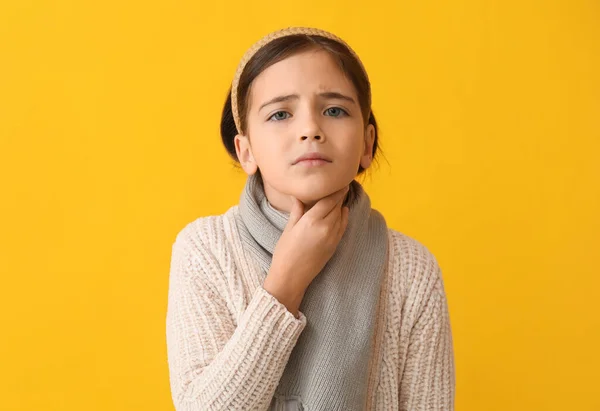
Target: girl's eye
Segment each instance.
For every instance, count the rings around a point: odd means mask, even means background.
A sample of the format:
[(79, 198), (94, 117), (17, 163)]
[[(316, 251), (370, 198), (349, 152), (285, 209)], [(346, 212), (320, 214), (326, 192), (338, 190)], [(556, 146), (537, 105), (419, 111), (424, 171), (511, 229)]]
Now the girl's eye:
[(330, 113), (328, 115), (335, 117), (338, 117), (343, 115), (347, 115), (347, 112), (342, 109), (338, 107), (331, 107), (326, 110), (326, 113)]
[(284, 120), (287, 118), (289, 118), (285, 116), (290, 114), (284, 111), (279, 111), (275, 113), (269, 118), (270, 121), (274, 120), (275, 121), (279, 121)]

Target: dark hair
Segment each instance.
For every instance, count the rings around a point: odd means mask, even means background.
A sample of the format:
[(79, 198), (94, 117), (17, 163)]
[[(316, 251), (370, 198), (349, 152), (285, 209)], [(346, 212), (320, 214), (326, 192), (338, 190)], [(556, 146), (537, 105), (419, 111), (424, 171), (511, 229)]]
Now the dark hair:
[[(261, 48), (247, 63), (241, 75), (237, 91), (237, 96), (241, 128), (245, 130), (247, 123), (248, 102), (250, 95), (251, 85), (254, 79), (263, 71), (272, 65), (295, 54), (311, 49), (323, 49), (332, 55), (342, 71), (355, 87), (365, 126), (372, 124), (375, 129), (375, 135), (372, 155), (374, 159), (378, 148), (378, 128), (371, 106), (371, 90), (369, 81), (360, 63), (346, 46), (336, 41), (323, 36), (315, 35), (296, 34), (283, 37), (274, 40)], [(232, 111), (231, 100), (231, 88), (230, 88), (223, 108), (220, 128), (222, 141), (229, 155), (239, 164), (234, 142), (237, 131)], [(364, 169), (359, 165), (358, 174), (364, 173)]]

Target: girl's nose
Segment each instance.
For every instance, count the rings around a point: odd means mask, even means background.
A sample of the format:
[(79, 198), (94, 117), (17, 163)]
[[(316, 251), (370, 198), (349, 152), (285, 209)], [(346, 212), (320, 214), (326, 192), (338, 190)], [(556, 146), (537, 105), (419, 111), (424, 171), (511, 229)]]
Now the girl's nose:
[(302, 140), (306, 140), (310, 138), (313, 138), (315, 140), (320, 140), (318, 141), (322, 140), (321, 136), (319, 135), (315, 135), (313, 136), (302, 136), (301, 138)]
[(313, 140), (320, 142), (324, 141), (324, 134), (320, 127), (319, 123), (315, 117), (313, 113), (309, 114), (303, 119), (299, 135), (300, 135), (300, 139), (304, 141), (308, 139)]

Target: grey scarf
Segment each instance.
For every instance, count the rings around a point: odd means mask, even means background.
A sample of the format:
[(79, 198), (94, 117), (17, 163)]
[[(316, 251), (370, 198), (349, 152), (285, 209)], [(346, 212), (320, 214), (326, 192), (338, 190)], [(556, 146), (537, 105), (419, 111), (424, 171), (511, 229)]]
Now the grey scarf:
[[(339, 411), (364, 410), (367, 398), (368, 366), (371, 353), (376, 311), (381, 283), (387, 259), (387, 227), (384, 217), (376, 210), (372, 209), (369, 197), (358, 181), (352, 181), (345, 204), (350, 207), (348, 226), (334, 254), (307, 289), (299, 309), (307, 318), (307, 324), (292, 352), (272, 401), (270, 410)], [(239, 214), (236, 224), (241, 234), (244, 247), (260, 264), (266, 277), (270, 266), (274, 249), (290, 216), (272, 207), (265, 196), (261, 178), (258, 173), (248, 177), (240, 199)]]

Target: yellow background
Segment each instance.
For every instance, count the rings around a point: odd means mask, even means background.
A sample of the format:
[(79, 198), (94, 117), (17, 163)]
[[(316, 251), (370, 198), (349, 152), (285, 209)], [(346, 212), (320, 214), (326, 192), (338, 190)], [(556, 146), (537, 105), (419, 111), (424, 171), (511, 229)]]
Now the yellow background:
[(600, 319), (599, 241), (600, 217), (600, 4), (593, 1), (343, 1), (262, 2), (142, 1), (18, 1), (0, 4), (0, 333), (0, 410), (172, 410), (166, 357), (165, 320), (170, 252), (176, 233), (187, 223), (203, 215), (222, 213), (238, 201), (245, 175), (233, 167), (220, 143), (219, 123), (224, 97), (239, 59), (248, 46), (267, 32), (289, 25), (311, 25), (333, 31), (349, 42), (363, 59), (372, 80), (375, 113), (380, 123), (383, 157), (364, 183), (375, 207), (384, 213), (390, 226), (421, 241), (436, 255), (443, 270), (453, 329), (457, 372), (456, 410), (600, 410)]

